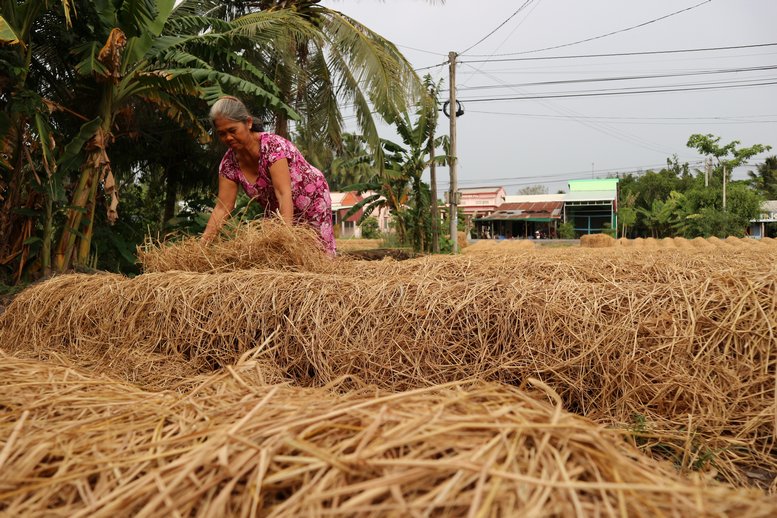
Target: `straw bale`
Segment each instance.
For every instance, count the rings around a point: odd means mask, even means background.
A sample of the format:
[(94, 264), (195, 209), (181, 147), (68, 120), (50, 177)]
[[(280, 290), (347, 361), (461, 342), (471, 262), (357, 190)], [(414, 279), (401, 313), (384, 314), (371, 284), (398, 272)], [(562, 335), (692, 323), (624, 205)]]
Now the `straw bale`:
[(701, 237), (697, 237), (690, 240), (691, 245), (697, 248), (701, 248), (705, 249), (714, 247), (714, 244), (707, 239)]
[(633, 247), (633, 243), (630, 239), (623, 237), (616, 239), (616, 242), (617, 246), (629, 247)]
[(0, 347), (30, 358), (53, 359), (154, 388), (174, 388), (193, 372), (200, 374), (235, 364), (241, 356), (256, 350), (255, 359), (267, 365), (268, 375), (304, 386), (322, 386), (344, 377), (399, 391), (475, 376), (520, 385), (530, 376), (541, 377), (561, 394), (567, 408), (606, 423), (631, 427), (635, 414), (643, 417), (663, 443), (682, 447), (693, 432), (695, 444), (719, 453), (715, 461), (725, 478), (745, 484), (742, 466), (765, 466), (774, 473), (774, 393), (777, 254), (776, 248), (726, 247), (701, 254), (659, 248), (647, 255), (636, 249), (556, 249), (503, 255), (426, 257), (404, 261), (342, 262), (337, 274), (253, 270), (205, 274), (174, 272), (143, 275), (130, 279), (115, 275), (72, 275), (55, 277), (21, 292), (0, 318)]
[(371, 250), (380, 248), (382, 245), (382, 239), (350, 238), (346, 239), (336, 239), (336, 244), (338, 253), (365, 250)]
[(777, 245), (777, 239), (765, 236), (765, 237), (760, 238), (760, 242), (772, 246)]
[(549, 388), (532, 394), (499, 384), (459, 383), (396, 394), (384, 393), (368, 388), (346, 394), (284, 386), (251, 386), (238, 370), (195, 388), (187, 395), (146, 392), (129, 385), (95, 379), (79, 371), (5, 357), (0, 365), (0, 382), (5, 397), (0, 412), (0, 508), (9, 515), (88, 516), (427, 516), (586, 515), (661, 516), (773, 516), (777, 511), (777, 501), (756, 490), (735, 489), (678, 475), (672, 467), (647, 459), (614, 432), (537, 399), (559, 399)]
[[(621, 249), (572, 249), (498, 256), (428, 257), (398, 262), (345, 262), (338, 274), (253, 270), (206, 274), (174, 272), (141, 275), (137, 277), (62, 275), (21, 292), (0, 318), (0, 342), (6, 350), (30, 357), (49, 358), (53, 353), (99, 369), (110, 359), (156, 354), (197, 366), (197, 373), (230, 366), (251, 350), (282, 377), (302, 386), (321, 386), (346, 378), (398, 391), (475, 377), (521, 385), (528, 377), (539, 377), (559, 391), (567, 408), (603, 422), (628, 426), (638, 414), (662, 434), (664, 444), (684, 445), (692, 432), (698, 443), (716, 453), (721, 476), (743, 483), (741, 465), (774, 466), (775, 408), (774, 373), (777, 360), (773, 331), (777, 326), (777, 250), (757, 251), (749, 247), (729, 247), (712, 255), (658, 249), (650, 254)], [(679, 464), (693, 462), (692, 456), (678, 459)]]
[(468, 236), (467, 232), (463, 231), (458, 231), (457, 234), (457, 243), (460, 250), (464, 250), (468, 245), (469, 247)]
[(520, 253), (524, 251), (536, 249), (536, 245), (532, 240), (526, 239), (510, 239), (496, 240), (484, 239), (478, 241), (462, 250), (462, 254), (477, 254), (475, 255), (485, 254), (493, 257), (497, 255), (511, 254), (516, 252)]
[(171, 243), (159, 243), (148, 240), (137, 252), (144, 272), (183, 271), (206, 272), (243, 269), (268, 268), (296, 271), (326, 271), (331, 269), (331, 260), (322, 250), (317, 231), (304, 225), (288, 225), (279, 218), (265, 218), (260, 220), (244, 222), (227, 229), (207, 246), (196, 237), (190, 237)]
[(673, 238), (669, 237), (665, 237), (667, 238), (663, 238), (659, 239), (657, 244), (659, 248), (672, 248), (676, 246)]
[(641, 248), (645, 246), (645, 239), (640, 237), (638, 237), (633, 240), (633, 246), (637, 248)]
[(692, 246), (690, 242), (687, 238), (681, 237), (677, 237), (673, 238), (673, 240), (675, 248), (687, 249)]
[(461, 250), (463, 254), (477, 254), (482, 252), (487, 253), (492, 252), (494, 248), (498, 245), (499, 241), (491, 239), (479, 239), (474, 243)]
[(658, 242), (659, 240), (653, 237), (649, 237), (644, 239), (643, 246), (646, 248), (658, 248)]
[(744, 243), (742, 239), (738, 237), (734, 236), (729, 236), (724, 239), (726, 243), (732, 246), (742, 246), (743, 244), (747, 244), (749, 243)]
[(606, 234), (592, 234), (581, 236), (580, 241), (580, 247), (597, 248), (614, 247), (616, 243), (616, 239), (611, 236)]
[(726, 248), (732, 246), (731, 243), (725, 240), (719, 238), (715, 236), (711, 236), (706, 239), (710, 242), (710, 243), (716, 247), (717, 247), (721, 248), (726, 247)]

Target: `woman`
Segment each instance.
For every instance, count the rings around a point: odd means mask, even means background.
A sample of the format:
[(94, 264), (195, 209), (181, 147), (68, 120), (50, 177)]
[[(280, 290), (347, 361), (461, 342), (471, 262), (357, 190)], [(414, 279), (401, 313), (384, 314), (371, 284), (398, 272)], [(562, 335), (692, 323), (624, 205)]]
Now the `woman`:
[(335, 256), (335, 243), (332, 224), (331, 201), (328, 184), (320, 171), (309, 164), (291, 142), (277, 135), (265, 132), (256, 124), (243, 103), (235, 97), (226, 96), (221, 98), (211, 107), (210, 118), (219, 139), (229, 147), (222, 159), (219, 169), (218, 199), (202, 237), (203, 241), (208, 242), (215, 237), (235, 206), (239, 185), (252, 198), (258, 201), (265, 209), (267, 215), (277, 211), (288, 224), (307, 224), (318, 231), (324, 251), (331, 256)]

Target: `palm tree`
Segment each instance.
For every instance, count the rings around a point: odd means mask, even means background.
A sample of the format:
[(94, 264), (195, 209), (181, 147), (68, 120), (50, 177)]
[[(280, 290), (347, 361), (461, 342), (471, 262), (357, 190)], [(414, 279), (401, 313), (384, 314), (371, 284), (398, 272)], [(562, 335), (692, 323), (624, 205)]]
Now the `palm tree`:
[(757, 166), (756, 172), (748, 171), (751, 186), (764, 195), (767, 199), (772, 200), (777, 199), (777, 156), (770, 156), (765, 159), (765, 161)]
[[(281, 90), (281, 97), (289, 102), (303, 118), (296, 124), (305, 132), (315, 136), (334, 150), (339, 150), (342, 144), (343, 126), (343, 107), (352, 110), (359, 130), (380, 164), (382, 149), (374, 114), (389, 118), (403, 112), (423, 95), (422, 83), (410, 64), (393, 44), (359, 22), (338, 11), (319, 5), (319, 0), (264, 0), (264, 1), (225, 2), (225, 9), (234, 15), (258, 9), (262, 12), (277, 12), (285, 9), (295, 11), (308, 22), (314, 34), (305, 34), (293, 41), (256, 48), (246, 54), (246, 58), (263, 70), (272, 71), (272, 78)], [(290, 132), (288, 115), (281, 110), (274, 110), (273, 115), (276, 133), (287, 136)]]
[[(257, 39), (258, 29), (265, 29), (259, 39), (278, 37), (287, 29), (287, 33), (305, 32), (305, 26), (293, 12), (265, 13), (248, 21), (233, 24), (191, 13), (200, 2), (185, 2), (174, 7), (174, 1), (130, 0), (120, 4), (83, 2), (79, 9), (79, 19), (88, 19), (90, 24), (80, 24), (76, 33), (81, 39), (74, 51), (79, 60), (75, 65), (72, 88), (77, 97), (76, 104), (87, 108), (84, 113), (95, 128), (85, 148), (86, 155), (56, 251), (56, 265), (59, 270), (67, 268), (73, 259), (82, 264), (89, 256), (97, 192), (101, 185), (113, 200), (109, 211), (115, 211), (116, 198), (109, 188), (113, 182), (111, 164), (107, 151), (114, 139), (117, 126), (132, 126), (135, 109), (142, 104), (157, 106), (158, 113), (191, 130), (194, 135), (201, 137), (208, 134), (184, 99), (216, 100), (228, 88), (261, 103), (286, 111), (289, 116), (297, 117), (294, 111), (279, 99), (270, 80), (235, 51), (236, 43), (248, 46), (248, 36)], [(218, 70), (210, 63), (231, 65), (231, 73)], [(241, 75), (234, 73), (235, 68), (241, 70)]]

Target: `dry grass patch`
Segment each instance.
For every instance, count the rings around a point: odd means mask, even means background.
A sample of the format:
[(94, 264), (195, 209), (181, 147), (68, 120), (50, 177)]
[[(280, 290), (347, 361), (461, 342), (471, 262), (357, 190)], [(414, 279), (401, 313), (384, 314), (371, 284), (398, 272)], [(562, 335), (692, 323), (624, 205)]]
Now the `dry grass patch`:
[(673, 468), (653, 461), (626, 444), (619, 434), (538, 400), (558, 399), (549, 388), (529, 394), (500, 384), (458, 383), (395, 394), (364, 388), (342, 395), (327, 390), (253, 384), (251, 361), (205, 380), (186, 394), (147, 392), (130, 385), (94, 378), (80, 371), (2, 356), (0, 380), (4, 396), (0, 414), (0, 509), (13, 516), (321, 516), (503, 515), (582, 516), (773, 516), (777, 511), (776, 501), (755, 490), (738, 490), (678, 475)]
[(605, 234), (591, 234), (581, 236), (580, 241), (580, 246), (590, 248), (603, 248), (616, 246), (617, 242), (612, 236)]
[(207, 274), (180, 272), (146, 274), (130, 279), (114, 275), (56, 277), (22, 292), (0, 317), (0, 341), (6, 349), (29, 358), (59, 357), (135, 381), (119, 370), (139, 358), (170, 358), (172, 363), (193, 366), (198, 375), (234, 364), (249, 351), (283, 377), (300, 386), (322, 386), (344, 378), (343, 388), (369, 383), (394, 392), (476, 377), (522, 386), (531, 377), (542, 379), (560, 394), (566, 408), (604, 423), (630, 427), (640, 415), (665, 454), (669, 449), (683, 467), (713, 460), (722, 477), (736, 484), (748, 484), (747, 467), (777, 471), (774, 448), (776, 406), (774, 376), (777, 359), (773, 330), (777, 327), (777, 251), (727, 247), (710, 254), (658, 249), (646, 255), (638, 249), (567, 249), (521, 252), (503, 256), (429, 257), (399, 262), (337, 262), (338, 273), (249, 270)]

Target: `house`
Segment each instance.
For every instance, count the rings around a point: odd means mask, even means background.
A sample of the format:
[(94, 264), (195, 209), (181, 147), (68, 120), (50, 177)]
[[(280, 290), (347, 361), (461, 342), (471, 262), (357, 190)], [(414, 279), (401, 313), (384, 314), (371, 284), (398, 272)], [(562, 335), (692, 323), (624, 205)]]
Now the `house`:
[[(349, 211), (361, 200), (374, 194), (373, 192), (365, 192), (361, 194), (354, 191), (348, 192), (331, 192), (330, 195), (332, 203), (332, 218), (335, 236), (341, 238), (362, 238), (361, 229), (357, 223), (363, 214), (363, 210), (359, 210), (351, 216), (346, 217)], [(378, 228), (381, 233), (387, 233), (391, 231), (391, 216), (387, 207), (382, 207), (373, 211), (370, 215), (378, 220)]]
[(360, 210), (350, 216), (346, 216), (351, 208), (364, 198), (355, 192), (331, 192), (330, 194), (332, 205), (332, 221), (336, 237), (344, 238), (353, 237), (361, 237), (361, 230), (356, 223), (362, 215), (362, 211)]
[(764, 202), (761, 208), (761, 213), (759, 217), (750, 221), (749, 236), (758, 239), (768, 236), (767, 227), (767, 223), (772, 227), (777, 227), (776, 222), (777, 224), (777, 200), (769, 200)]
[(487, 216), (496, 210), (505, 200), (505, 191), (503, 187), (499, 186), (495, 187), (485, 187), (465, 188), (459, 190), (460, 198), (457, 208), (458, 212), (462, 213), (472, 218)]
[(493, 213), (475, 220), (476, 237), (487, 238), (503, 236), (506, 238), (557, 237), (558, 225), (561, 219), (565, 194), (543, 194), (541, 195), (528, 195), (506, 196), (505, 201)]
[(504, 196), (504, 201), (489, 213), (473, 217), (475, 236), (481, 238), (510, 238), (557, 237), (559, 223), (573, 222), (576, 236), (603, 232), (611, 228), (617, 227), (618, 178), (607, 179), (573, 180), (568, 181), (569, 192), (560, 194)]
[(617, 228), (618, 178), (609, 178), (605, 179), (571, 180), (567, 183), (570, 191), (564, 195), (563, 222), (572, 221), (577, 236), (588, 234), (601, 233), (609, 228)]

